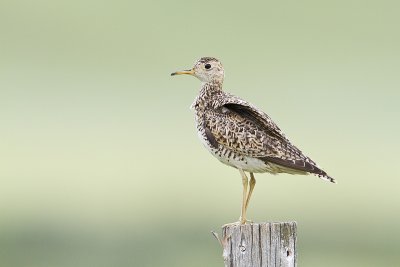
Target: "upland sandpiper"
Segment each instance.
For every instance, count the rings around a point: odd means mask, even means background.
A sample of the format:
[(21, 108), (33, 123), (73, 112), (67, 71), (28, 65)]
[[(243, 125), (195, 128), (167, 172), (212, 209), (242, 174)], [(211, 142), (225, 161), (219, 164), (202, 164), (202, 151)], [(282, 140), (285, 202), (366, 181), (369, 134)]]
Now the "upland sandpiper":
[[(280, 173), (299, 174), (313, 174), (325, 180), (335, 183), (335, 180), (324, 171), (313, 161), (302, 153), (296, 146), (292, 145), (283, 133), (268, 115), (253, 105), (238, 97), (223, 91), (222, 87), (224, 79), (224, 70), (220, 61), (211, 57), (203, 57), (196, 62), (192, 69), (172, 73), (171, 75), (189, 74), (196, 77), (202, 82), (199, 94), (195, 99), (191, 107), (195, 112), (196, 127), (200, 140), (210, 153), (223, 163), (238, 169), (242, 177), (243, 195), (240, 218), (238, 223), (243, 224), (247, 223), (246, 212), (256, 181), (253, 173), (261, 173), (266, 172), (274, 174)], [(245, 172), (249, 172), (250, 176), (249, 180)]]

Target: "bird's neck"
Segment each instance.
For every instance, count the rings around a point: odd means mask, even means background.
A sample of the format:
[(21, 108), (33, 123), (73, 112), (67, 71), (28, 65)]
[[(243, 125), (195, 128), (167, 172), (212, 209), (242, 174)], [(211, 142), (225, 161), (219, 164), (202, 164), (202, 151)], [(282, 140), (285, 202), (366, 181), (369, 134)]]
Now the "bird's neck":
[(199, 94), (196, 98), (191, 107), (197, 110), (203, 110), (208, 106), (210, 105), (214, 98), (216, 96), (222, 93), (222, 82), (218, 82), (212, 81), (214, 82), (203, 82), (200, 89)]
[(209, 98), (216, 94), (221, 92), (222, 90), (222, 81), (212, 80), (214, 81), (204, 82), (201, 84), (201, 88), (199, 94), (199, 96), (201, 96), (205, 98)]
[(222, 92), (222, 83), (212, 82), (208, 82), (206, 83), (202, 83), (202, 85), (199, 94), (199, 100), (204, 103), (205, 106), (207, 106), (207, 103), (211, 101), (214, 97)]

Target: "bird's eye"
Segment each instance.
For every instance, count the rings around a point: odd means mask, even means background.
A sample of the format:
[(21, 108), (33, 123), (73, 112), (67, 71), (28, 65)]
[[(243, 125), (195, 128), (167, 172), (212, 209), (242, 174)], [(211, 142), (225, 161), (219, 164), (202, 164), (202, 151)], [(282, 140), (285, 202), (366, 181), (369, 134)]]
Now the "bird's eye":
[(208, 69), (212, 68), (211, 67), (211, 64), (205, 64), (205, 68)]

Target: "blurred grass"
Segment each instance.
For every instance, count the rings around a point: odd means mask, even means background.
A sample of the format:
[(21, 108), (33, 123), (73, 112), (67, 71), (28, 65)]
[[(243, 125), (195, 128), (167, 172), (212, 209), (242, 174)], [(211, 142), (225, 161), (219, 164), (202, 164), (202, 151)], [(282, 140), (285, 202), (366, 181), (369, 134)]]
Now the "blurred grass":
[(400, 127), (398, 121), (400, 43), (398, 5), (395, 1), (275, 2), (256, 1), (244, 3), (202, 1), (201, 5), (180, 1), (28, 1), (0, 1), (0, 266), (222, 266), (221, 251), (209, 232), (238, 218), (241, 192), (240, 178), (236, 170), (223, 166), (202, 149), (194, 130), (193, 115), (188, 108), (197, 93), (199, 82), (189, 77), (169, 77), (170, 72), (190, 67), (199, 56), (214, 56), (220, 58), (226, 69), (226, 90), (245, 98), (263, 109), (277, 122), (288, 137), (338, 180), (339, 185), (332, 185), (311, 177), (257, 175), (257, 186), (249, 211), (250, 218), (256, 221), (274, 221), (295, 220), (299, 223), (299, 266), (397, 266), (400, 234), (397, 228), (400, 220), (399, 173), (397, 167)]
[[(170, 224), (157, 223), (148, 224), (144, 227), (125, 229), (108, 229), (107, 232), (90, 229), (75, 228), (70, 225), (41, 225), (18, 228), (18, 227), (1, 235), (1, 262), (3, 266), (138, 266), (219, 266), (221, 262), (221, 249), (209, 232), (202, 230), (206, 224), (202, 223), (194, 225), (176, 223)], [(305, 227), (300, 227), (299, 238), (299, 264), (310, 266), (336, 266), (340, 265), (351, 266), (379, 266), (384, 258), (385, 266), (394, 266), (397, 259), (397, 240), (389, 239), (379, 234), (368, 232), (358, 238), (349, 238), (349, 232), (325, 232), (326, 227), (315, 226), (309, 233)], [(335, 225), (342, 230), (350, 226)]]

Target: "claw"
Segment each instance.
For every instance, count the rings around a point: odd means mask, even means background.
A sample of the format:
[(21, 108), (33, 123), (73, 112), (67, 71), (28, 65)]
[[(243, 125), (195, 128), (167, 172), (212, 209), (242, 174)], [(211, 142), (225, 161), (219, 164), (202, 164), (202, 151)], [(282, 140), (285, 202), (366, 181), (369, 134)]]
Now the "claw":
[(252, 224), (253, 222), (254, 221), (250, 220), (244, 218), (243, 220), (240, 216), (239, 221), (231, 223), (224, 224), (222, 227), (233, 226), (237, 226), (247, 224), (247, 223)]
[(229, 223), (222, 225), (222, 228), (227, 227), (238, 226), (242, 224), (241, 221), (239, 221), (235, 222)]

